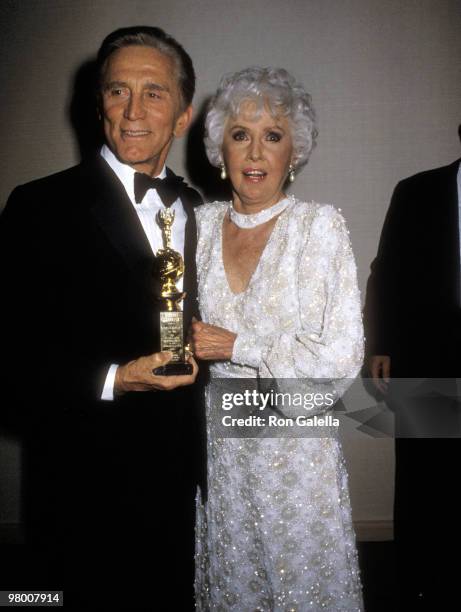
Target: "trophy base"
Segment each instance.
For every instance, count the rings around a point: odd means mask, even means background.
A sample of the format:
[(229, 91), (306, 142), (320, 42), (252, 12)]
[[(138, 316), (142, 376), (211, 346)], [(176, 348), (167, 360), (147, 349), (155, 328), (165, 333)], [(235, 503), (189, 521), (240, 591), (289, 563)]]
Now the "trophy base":
[(171, 376), (190, 375), (193, 373), (193, 369), (192, 364), (185, 362), (171, 362), (156, 368), (152, 370), (154, 375), (165, 376)]

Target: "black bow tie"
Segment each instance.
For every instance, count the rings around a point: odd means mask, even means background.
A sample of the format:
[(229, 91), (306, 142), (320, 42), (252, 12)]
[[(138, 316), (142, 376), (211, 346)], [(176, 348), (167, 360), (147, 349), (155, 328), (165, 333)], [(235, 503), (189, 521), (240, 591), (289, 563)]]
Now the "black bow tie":
[(182, 178), (175, 175), (164, 178), (165, 179), (153, 178), (146, 174), (136, 172), (134, 176), (134, 191), (136, 203), (141, 203), (148, 189), (154, 188), (157, 192), (163, 203), (167, 207), (171, 206), (177, 199), (181, 183), (184, 182)]

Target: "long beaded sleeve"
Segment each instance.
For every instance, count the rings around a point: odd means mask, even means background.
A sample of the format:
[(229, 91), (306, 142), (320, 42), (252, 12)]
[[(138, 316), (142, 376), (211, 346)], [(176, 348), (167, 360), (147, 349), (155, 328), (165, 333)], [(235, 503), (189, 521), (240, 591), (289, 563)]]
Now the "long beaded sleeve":
[[(321, 207), (312, 222), (295, 269), (287, 269), (282, 260), (278, 264), (288, 279), (286, 312), (293, 308), (292, 317), (282, 319), (280, 330), (265, 335), (250, 331), (241, 333), (237, 336), (232, 358), (233, 362), (257, 368), (260, 377), (325, 378), (353, 378), (357, 373), (363, 360), (363, 331), (360, 310), (360, 301), (355, 263), (348, 234), (343, 217), (332, 207)], [(299, 312), (294, 312), (294, 301)], [(296, 300), (289, 294), (296, 293)], [(292, 321), (297, 323), (288, 325)]]

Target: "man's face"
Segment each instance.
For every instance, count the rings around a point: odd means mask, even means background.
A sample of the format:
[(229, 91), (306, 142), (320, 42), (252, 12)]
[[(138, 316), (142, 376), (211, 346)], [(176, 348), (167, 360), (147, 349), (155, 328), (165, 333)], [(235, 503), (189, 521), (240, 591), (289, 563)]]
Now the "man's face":
[(144, 46), (129, 46), (117, 50), (109, 56), (103, 74), (102, 92), (104, 127), (107, 144), (120, 161), (129, 165), (138, 171), (154, 176), (161, 172), (174, 137), (181, 136), (186, 130), (190, 122), (192, 111), (190, 106), (184, 111), (181, 106), (181, 100), (175, 64), (171, 58), (150, 47)]

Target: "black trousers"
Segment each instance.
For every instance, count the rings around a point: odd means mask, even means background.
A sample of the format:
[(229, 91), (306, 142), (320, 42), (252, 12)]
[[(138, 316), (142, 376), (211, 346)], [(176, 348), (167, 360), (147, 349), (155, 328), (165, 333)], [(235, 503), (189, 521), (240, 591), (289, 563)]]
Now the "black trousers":
[(410, 604), (421, 610), (456, 610), (459, 603), (459, 564), (455, 562), (461, 551), (461, 505), (459, 499), (459, 472), (461, 461), (461, 438), (410, 439), (396, 439), (396, 468), (394, 513), (396, 560), (396, 581), (400, 610), (408, 610)]

